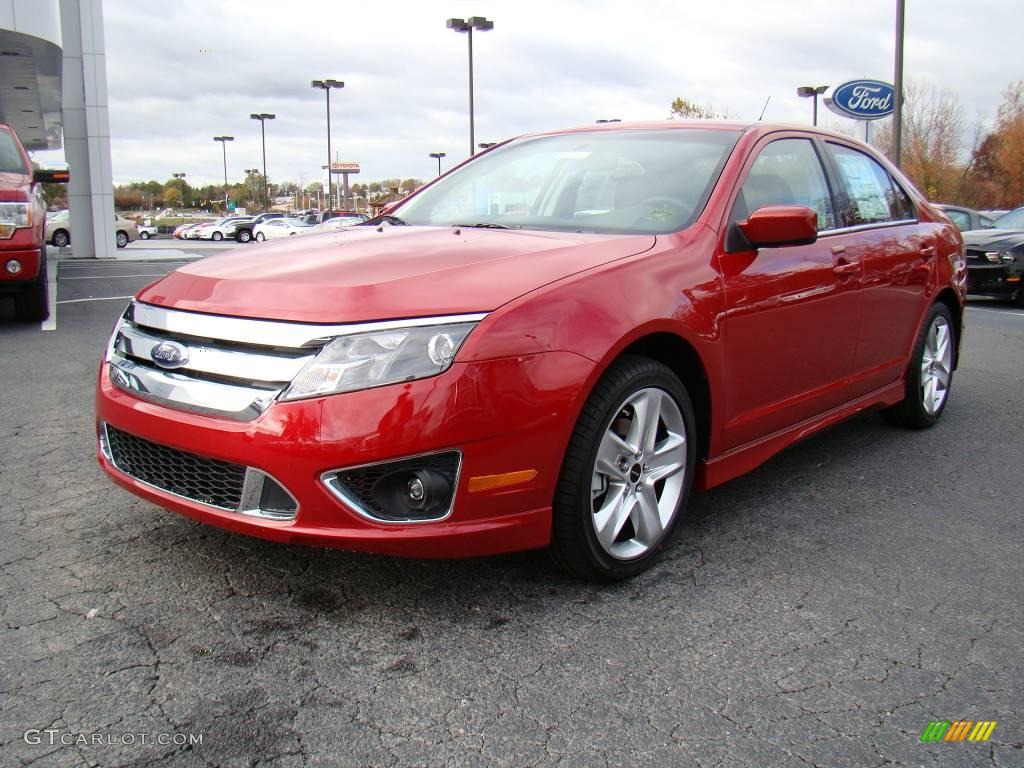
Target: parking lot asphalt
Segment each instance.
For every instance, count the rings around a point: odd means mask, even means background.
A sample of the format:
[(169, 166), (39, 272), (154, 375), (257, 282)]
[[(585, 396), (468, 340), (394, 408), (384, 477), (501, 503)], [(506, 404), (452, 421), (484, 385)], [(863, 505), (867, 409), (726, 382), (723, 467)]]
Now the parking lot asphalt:
[[(996, 302), (972, 303), (963, 355), (947, 411), (937, 428), (921, 432), (895, 430), (870, 413), (808, 440), (735, 482), (697, 497), (660, 565), (629, 583), (598, 587), (564, 578), (538, 553), (453, 562), (413, 561), (267, 543), (208, 528), (148, 504), (111, 485), (96, 468), (92, 397), (98, 358), (125, 299), (176, 262), (62, 262), (59, 273), (57, 330), (16, 323), (0, 301), (3, 389), (0, 414), (0, 766), (491, 766), (1024, 766), (1024, 568), (1024, 407), (1024, 312)], [(931, 720), (998, 721), (986, 743), (922, 743), (919, 736)]]

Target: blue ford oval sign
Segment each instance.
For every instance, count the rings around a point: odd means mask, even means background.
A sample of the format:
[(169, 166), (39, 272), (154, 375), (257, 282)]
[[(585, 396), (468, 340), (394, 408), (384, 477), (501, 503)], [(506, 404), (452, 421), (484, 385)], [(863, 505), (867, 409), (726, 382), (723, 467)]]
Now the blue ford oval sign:
[(891, 84), (874, 80), (853, 80), (837, 86), (826, 103), (832, 110), (844, 116), (860, 120), (873, 120), (883, 118), (893, 113), (895, 98), (894, 89)]
[(189, 357), (188, 349), (182, 345), (174, 342), (165, 341), (153, 348), (150, 353), (151, 359), (159, 366), (166, 369), (174, 369), (182, 367), (187, 364)]

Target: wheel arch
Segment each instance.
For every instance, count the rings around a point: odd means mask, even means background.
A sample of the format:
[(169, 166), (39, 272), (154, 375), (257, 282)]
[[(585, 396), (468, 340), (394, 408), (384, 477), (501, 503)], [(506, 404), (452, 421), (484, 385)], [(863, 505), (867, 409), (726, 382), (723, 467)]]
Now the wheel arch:
[(711, 440), (712, 405), (710, 384), (705, 364), (695, 347), (682, 337), (672, 332), (659, 331), (644, 335), (628, 343), (608, 364), (624, 355), (638, 355), (653, 359), (667, 366), (679, 377), (690, 396), (696, 416), (698, 437), (697, 456), (698, 460), (707, 458)]
[(954, 328), (956, 335), (956, 343), (954, 349), (954, 369), (958, 366), (960, 351), (960, 344), (963, 332), (963, 308), (958, 298), (956, 293), (952, 288), (947, 286), (940, 291), (935, 297), (933, 303), (942, 303), (948, 308), (954, 321)]

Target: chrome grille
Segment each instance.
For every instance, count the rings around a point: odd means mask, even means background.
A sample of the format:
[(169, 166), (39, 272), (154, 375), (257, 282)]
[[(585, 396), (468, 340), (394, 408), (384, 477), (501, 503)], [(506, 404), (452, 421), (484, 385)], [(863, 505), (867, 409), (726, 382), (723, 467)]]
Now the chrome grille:
[(247, 468), (241, 465), (209, 459), (154, 443), (106, 425), (105, 430), (107, 446), (111, 460), (117, 469), (132, 477), (157, 488), (191, 500), (230, 511), (237, 511), (241, 505), (243, 487)]
[[(236, 318), (173, 310), (132, 302), (112, 339), (108, 353), (109, 375), (115, 385), (142, 398), (176, 409), (248, 422), (259, 416), (332, 336), (330, 327)], [(175, 350), (174, 367), (158, 364), (154, 351), (169, 346)]]

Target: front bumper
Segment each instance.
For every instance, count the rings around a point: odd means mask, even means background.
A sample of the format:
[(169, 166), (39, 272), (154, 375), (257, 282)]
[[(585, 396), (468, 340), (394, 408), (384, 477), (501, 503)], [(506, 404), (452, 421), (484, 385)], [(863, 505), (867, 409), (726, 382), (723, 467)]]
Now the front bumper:
[(968, 265), (968, 293), (992, 296), (1011, 297), (1017, 294), (1021, 289), (1024, 282), (1024, 264), (1013, 262), (1006, 264), (976, 264), (972, 263)]
[[(130, 434), (173, 449), (258, 470), (276, 479), (299, 504), (293, 520), (276, 520), (250, 516), (185, 499), (142, 482), (118, 470), (100, 449), (98, 463), (119, 485), (152, 502), (208, 524), (265, 539), (417, 557), (468, 557), (544, 547), (550, 540), (552, 498), (563, 455), (572, 428), (581, 387), (595, 367), (593, 362), (567, 351), (455, 365), (439, 377), (315, 399), (276, 403), (254, 421), (242, 422), (184, 412), (140, 400), (110, 383), (106, 365), (101, 365), (96, 404), (98, 427), (108, 424)], [(321, 477), (329, 471), (446, 450), (461, 451), (462, 461), (451, 515), (435, 522), (376, 522), (361, 515), (327, 487)], [(536, 469), (532, 479), (508, 487), (470, 492), (472, 479)]]
[[(29, 248), (7, 249), (3, 247), (5, 241), (0, 241), (0, 293), (16, 292), (21, 290), (24, 286), (33, 282), (39, 277), (41, 265), (41, 250), (37, 248)], [(14, 276), (6, 270), (6, 264), (12, 259), (18, 260), (22, 267), (20, 272)]]

